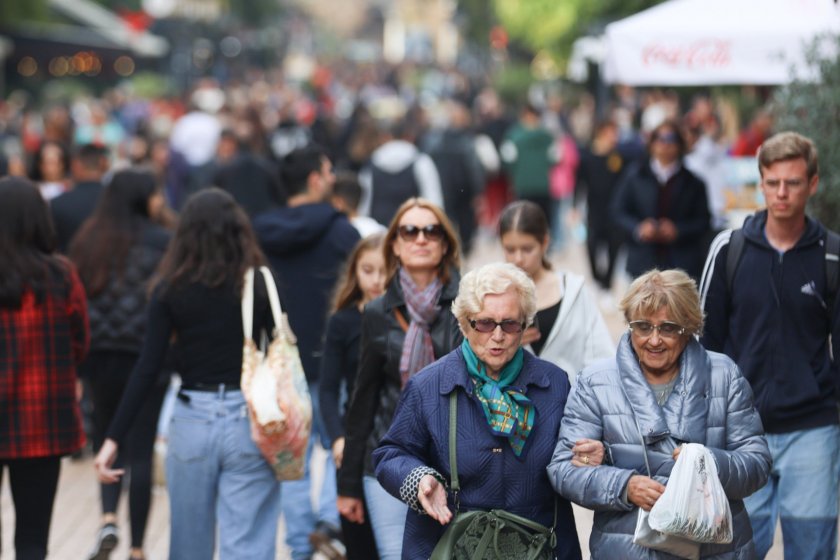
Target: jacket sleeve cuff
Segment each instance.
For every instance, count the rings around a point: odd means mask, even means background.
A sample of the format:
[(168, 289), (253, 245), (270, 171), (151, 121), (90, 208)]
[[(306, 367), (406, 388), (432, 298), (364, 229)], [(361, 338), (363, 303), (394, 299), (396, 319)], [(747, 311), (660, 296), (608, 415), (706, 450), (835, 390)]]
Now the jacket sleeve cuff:
[(419, 484), (422, 478), (426, 475), (431, 475), (448, 488), (447, 482), (442, 475), (430, 467), (425, 466), (421, 466), (413, 469), (405, 479), (400, 488), (400, 499), (405, 503), (413, 510), (421, 514), (426, 513), (419, 501), (418, 496)]

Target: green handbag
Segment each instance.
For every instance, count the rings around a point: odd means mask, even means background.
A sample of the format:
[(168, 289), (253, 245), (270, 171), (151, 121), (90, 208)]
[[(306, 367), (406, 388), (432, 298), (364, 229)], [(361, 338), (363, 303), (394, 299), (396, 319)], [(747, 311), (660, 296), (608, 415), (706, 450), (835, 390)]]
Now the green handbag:
[(554, 520), (551, 529), (520, 516), (498, 509), (487, 511), (478, 510), (461, 512), (458, 495), (460, 487), (457, 471), (456, 442), (457, 406), (457, 392), (453, 391), (450, 395), (449, 451), (451, 471), (451, 485), (455, 506), (455, 516), (438, 542), (431, 555), (430, 560), (551, 560), (556, 542), (556, 535), (554, 529), (557, 519), (557, 504), (555, 499)]

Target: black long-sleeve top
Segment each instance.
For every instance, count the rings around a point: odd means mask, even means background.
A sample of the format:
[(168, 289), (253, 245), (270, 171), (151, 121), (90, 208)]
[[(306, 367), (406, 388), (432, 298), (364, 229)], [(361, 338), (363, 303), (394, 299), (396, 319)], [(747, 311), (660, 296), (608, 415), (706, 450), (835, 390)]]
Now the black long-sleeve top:
[[(239, 387), (242, 362), (242, 350), (244, 337), (241, 312), (241, 298), (231, 282), (212, 288), (198, 282), (169, 289), (158, 288), (152, 296), (148, 305), (146, 335), (140, 357), (133, 371), (114, 418), (106, 436), (119, 442), (126, 433), (155, 382), (172, 340), (176, 368), (185, 387), (195, 384), (224, 384), (234, 387)], [(274, 323), (261, 274), (257, 274), (255, 284), (254, 327), (255, 339), (261, 331), (271, 332)]]
[(321, 365), (319, 393), (321, 416), (331, 443), (345, 435), (344, 422), (346, 404), (342, 408), (340, 400), (342, 383), (346, 384), (346, 395), (353, 394), (359, 359), (359, 344), (362, 314), (356, 306), (351, 306), (335, 312), (329, 319), (325, 335)]

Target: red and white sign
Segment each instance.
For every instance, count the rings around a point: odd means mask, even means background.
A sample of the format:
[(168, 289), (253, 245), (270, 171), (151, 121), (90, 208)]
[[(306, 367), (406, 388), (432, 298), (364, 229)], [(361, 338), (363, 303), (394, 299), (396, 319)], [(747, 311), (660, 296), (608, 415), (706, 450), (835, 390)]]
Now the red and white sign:
[(809, 73), (803, 58), (805, 49), (817, 36), (840, 33), (840, 11), (833, 0), (671, 0), (606, 27), (606, 54), (602, 74), (607, 82), (631, 85), (704, 85), (737, 84), (773, 85), (789, 82), (793, 76), (807, 77)]

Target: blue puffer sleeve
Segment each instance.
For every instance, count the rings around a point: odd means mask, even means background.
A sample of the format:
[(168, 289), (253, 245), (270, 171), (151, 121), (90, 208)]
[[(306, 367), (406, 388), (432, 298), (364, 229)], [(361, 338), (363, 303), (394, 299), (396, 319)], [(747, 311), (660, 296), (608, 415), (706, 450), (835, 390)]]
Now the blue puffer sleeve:
[(728, 380), (728, 391), (726, 421), (726, 449), (709, 448), (717, 462), (719, 478), (728, 499), (743, 499), (764, 486), (768, 478), (772, 462), (759, 415), (753, 404), (752, 390), (735, 363), (726, 357), (725, 375)]
[(602, 415), (597, 399), (586, 375), (582, 374), (577, 377), (576, 384), (567, 402), (557, 444), (547, 470), (552, 486), (562, 496), (584, 507), (596, 510), (606, 510), (629, 511), (633, 506), (623, 501), (623, 491), (634, 471), (603, 464), (596, 467), (576, 467), (571, 464), (572, 456), (571, 448), (578, 439), (587, 438), (603, 441)]

